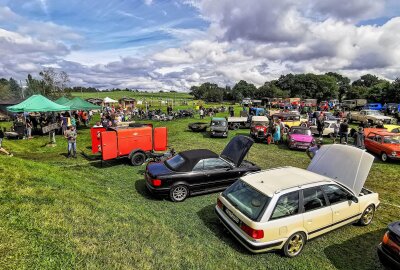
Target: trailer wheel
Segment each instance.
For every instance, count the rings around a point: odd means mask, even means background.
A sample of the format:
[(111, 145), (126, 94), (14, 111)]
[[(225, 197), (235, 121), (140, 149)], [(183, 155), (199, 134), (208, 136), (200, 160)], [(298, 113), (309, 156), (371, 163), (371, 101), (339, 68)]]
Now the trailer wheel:
[(146, 160), (146, 155), (144, 153), (140, 152), (136, 152), (136, 153), (132, 155), (131, 160), (132, 165), (135, 166), (139, 166), (143, 164)]

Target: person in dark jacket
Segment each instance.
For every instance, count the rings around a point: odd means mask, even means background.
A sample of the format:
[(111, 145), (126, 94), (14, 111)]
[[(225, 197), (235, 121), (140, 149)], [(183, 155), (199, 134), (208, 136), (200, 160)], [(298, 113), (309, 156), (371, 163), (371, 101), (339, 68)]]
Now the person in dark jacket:
[(343, 119), (345, 120), (340, 124), (339, 131), (340, 139), (340, 143), (342, 143), (342, 138), (345, 138), (345, 144), (349, 143), (348, 142), (348, 127), (349, 129), (348, 121), (347, 119)]

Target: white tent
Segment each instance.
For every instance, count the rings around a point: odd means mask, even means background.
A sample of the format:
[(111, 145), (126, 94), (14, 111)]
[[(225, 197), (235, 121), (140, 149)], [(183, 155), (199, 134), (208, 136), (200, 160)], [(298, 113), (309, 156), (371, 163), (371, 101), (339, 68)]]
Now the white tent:
[(104, 98), (103, 103), (105, 104), (114, 103), (118, 103), (118, 101), (110, 98), (109, 97), (105, 97), (107, 98)]

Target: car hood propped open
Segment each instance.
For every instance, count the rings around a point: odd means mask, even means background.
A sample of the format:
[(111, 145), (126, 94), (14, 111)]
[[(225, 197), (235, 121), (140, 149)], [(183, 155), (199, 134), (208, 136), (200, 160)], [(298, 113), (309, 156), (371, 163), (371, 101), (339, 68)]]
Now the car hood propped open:
[(307, 169), (308, 170), (318, 174), (327, 176), (342, 184), (351, 190), (355, 195), (359, 195), (367, 178), (374, 159), (372, 155), (363, 150), (353, 147), (345, 145), (334, 144), (322, 146), (312, 160)]
[(230, 161), (235, 164), (236, 167), (240, 166), (244, 158), (253, 144), (254, 144), (254, 140), (252, 138), (245, 136), (240, 135), (235, 137), (230, 141), (222, 152), (220, 156), (225, 159)]

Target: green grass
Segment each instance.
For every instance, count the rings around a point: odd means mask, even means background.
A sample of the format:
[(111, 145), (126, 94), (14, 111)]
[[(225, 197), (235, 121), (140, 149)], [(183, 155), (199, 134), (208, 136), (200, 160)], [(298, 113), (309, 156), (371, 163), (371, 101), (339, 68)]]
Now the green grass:
[[(400, 208), (389, 204), (400, 205), (400, 195), (398, 184), (400, 177), (399, 164), (375, 162), (365, 186), (379, 193), (382, 203), (372, 224), (368, 227), (346, 226), (308, 243), (302, 255), (294, 259), (283, 258), (278, 253), (250, 254), (230, 235), (224, 230), (213, 211), (217, 193), (189, 198), (184, 203), (173, 203), (167, 200), (156, 200), (146, 193), (143, 177), (144, 167), (131, 167), (126, 160), (109, 161), (102, 167), (98, 161), (84, 158), (81, 154), (76, 160), (65, 158), (67, 144), (62, 137), (57, 136), (57, 147), (45, 147), (47, 136), (26, 140), (5, 140), (4, 147), (14, 153), (14, 157), (0, 156), (0, 269), (251, 269), (381, 269), (376, 253), (376, 248), (389, 222), (400, 219)], [(205, 134), (186, 131), (187, 124), (194, 119), (186, 119), (155, 125), (167, 125), (169, 129), (169, 144), (179, 150), (207, 148), (220, 152), (230, 139), (209, 139)], [(309, 162), (304, 152), (287, 150), (284, 146), (257, 144), (250, 151), (248, 159), (265, 168), (288, 165), (306, 168)], [(78, 149), (90, 156), (90, 141), (88, 129), (79, 130)], [(229, 133), (231, 139), (236, 134), (248, 134), (248, 129)]]

